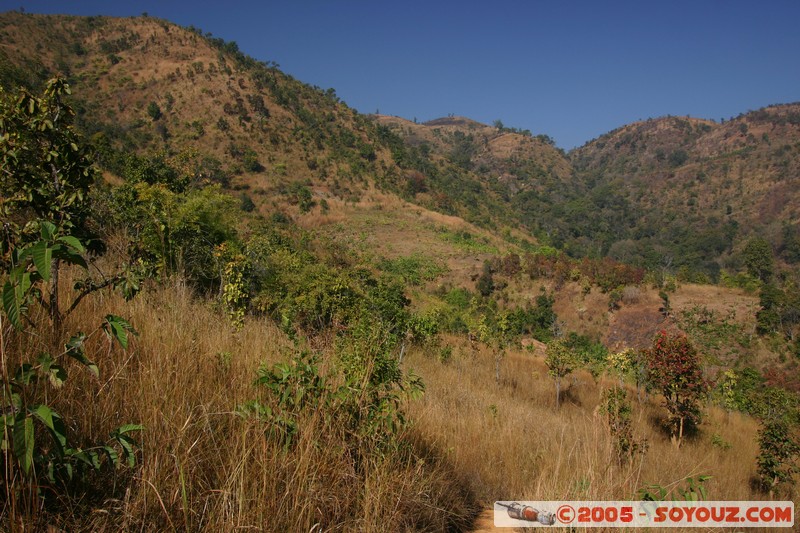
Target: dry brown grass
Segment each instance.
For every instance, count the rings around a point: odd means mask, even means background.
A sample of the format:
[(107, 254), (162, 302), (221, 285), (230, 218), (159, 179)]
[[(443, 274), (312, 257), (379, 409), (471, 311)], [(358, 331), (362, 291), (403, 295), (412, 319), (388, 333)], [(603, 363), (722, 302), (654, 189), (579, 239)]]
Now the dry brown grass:
[[(697, 435), (676, 449), (657, 422), (666, 414), (658, 399), (652, 397), (639, 403), (633, 390), (629, 396), (633, 399), (635, 436), (648, 442), (648, 450), (629, 463), (616, 464), (612, 439), (598, 405), (605, 382), (598, 384), (586, 373), (578, 372), (568, 387), (565, 402), (556, 410), (553, 384), (542, 359), (522, 352), (509, 351), (502, 363), (500, 385), (494, 381), (494, 359), (488, 348), (473, 349), (458, 339), (452, 338), (446, 341), (454, 346), (454, 356), (447, 365), (421, 352), (411, 353), (407, 362), (425, 379), (427, 390), (424, 400), (411, 406), (418, 430), (441, 450), (459, 471), (468, 473), (470, 483), (486, 504), (496, 500), (614, 500), (636, 499), (637, 490), (649, 484), (659, 484), (669, 489), (685, 486), (684, 478), (701, 475), (714, 476), (707, 486), (709, 499), (726, 500), (760, 499), (764, 496), (750, 489), (750, 481), (756, 474), (756, 422), (749, 418), (711, 408)], [(714, 436), (730, 444), (729, 450), (712, 443)]]
[[(86, 299), (66, 323), (65, 331), (93, 331), (106, 313), (112, 312), (128, 318), (140, 333), (126, 353), (99, 334), (92, 339), (89, 352), (102, 371), (99, 381), (76, 365), (70, 365), (67, 385), (59, 391), (50, 391), (50, 403), (68, 422), (70, 438), (85, 446), (105, 440), (109, 432), (124, 423), (141, 423), (146, 429), (136, 436), (140, 446), (138, 467), (91, 477), (89, 491), (81, 498), (61, 501), (60, 510), (29, 517), (26, 526), (52, 524), (68, 530), (101, 531), (143, 530), (228, 531), (243, 529), (266, 531), (336, 530), (340, 531), (439, 530), (465, 526), (475, 511), (465, 484), (453, 483), (454, 474), (447, 464), (433, 455), (415, 432), (405, 432), (398, 437), (397, 446), (378, 453), (368, 442), (354, 444), (344, 438), (343, 429), (322, 410), (308, 413), (299, 420), (299, 439), (288, 449), (265, 437), (265, 423), (235, 415), (236, 406), (260, 396), (253, 384), (259, 365), (284, 360), (298, 348), (267, 319), (249, 319), (242, 331), (234, 332), (211, 305), (192, 296), (188, 288), (177, 282), (165, 287), (152, 287), (128, 304), (115, 295), (101, 294)], [(45, 317), (33, 317), (40, 325), (35, 335), (8, 335), (7, 351), (16, 356), (7, 363), (12, 368), (22, 353), (33, 353), (51, 341)], [(324, 339), (318, 343), (326, 368), (333, 353)]]
[[(764, 497), (750, 488), (755, 469), (757, 424), (752, 419), (711, 408), (698, 434), (676, 450), (658, 424), (665, 412), (656, 397), (637, 402), (632, 390), (635, 436), (648, 444), (647, 452), (620, 466), (614, 460), (613, 439), (597, 406), (605, 384), (580, 371), (568, 380), (561, 409), (554, 405), (554, 388), (542, 359), (524, 351), (509, 350), (502, 362), (500, 384), (494, 382), (494, 357), (487, 347), (474, 348), (463, 338), (446, 336), (441, 341), (453, 348), (453, 356), (446, 364), (433, 357), (430, 349), (412, 348), (403, 365), (424, 377), (426, 396), (405, 406), (413, 423), (398, 439), (398, 446), (379, 454), (347, 443), (341, 427), (317, 410), (300, 418), (300, 437), (288, 451), (264, 436), (265, 424), (233, 414), (238, 404), (260, 397), (253, 383), (259, 365), (287, 359), (298, 348), (268, 320), (249, 317), (242, 331), (234, 332), (207, 301), (193, 297), (189, 289), (177, 281), (166, 287), (152, 287), (128, 304), (110, 293), (87, 298), (65, 325), (65, 331), (93, 331), (106, 312), (128, 317), (140, 333), (126, 353), (99, 334), (92, 339), (90, 351), (102, 371), (99, 381), (73, 364), (67, 386), (50, 397), (53, 405), (69, 422), (70, 434), (84, 446), (103, 440), (112, 429), (128, 422), (141, 423), (139, 466), (92, 478), (92, 489), (80, 500), (63, 501), (62, 513), (45, 515), (48, 521), (66, 529), (94, 531), (145, 530), (230, 531), (240, 529), (275, 531), (323, 530), (382, 531), (467, 529), (480, 508), (495, 500), (630, 499), (648, 483), (680, 488), (688, 476), (713, 475), (707, 487), (710, 499), (748, 500)], [(33, 318), (42, 325), (34, 336), (10, 336), (9, 354), (34, 353), (52, 343), (43, 315)], [(331, 340), (319, 339), (312, 344), (323, 355), (323, 369), (331, 367)]]

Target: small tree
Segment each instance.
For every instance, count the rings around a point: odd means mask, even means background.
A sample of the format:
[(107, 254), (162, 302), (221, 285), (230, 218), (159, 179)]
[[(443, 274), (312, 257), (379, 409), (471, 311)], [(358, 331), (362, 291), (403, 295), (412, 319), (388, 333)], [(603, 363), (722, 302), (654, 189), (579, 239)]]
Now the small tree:
[[(21, 91), (17, 97), (0, 94), (0, 150), (3, 170), (0, 174), (0, 211), (3, 221), (1, 249), (5, 266), (11, 266), (20, 258), (14, 258), (12, 252), (34, 242), (53, 241), (67, 235), (83, 240), (88, 236), (84, 223), (88, 215), (87, 195), (95, 174), (90, 150), (84, 147), (72, 124), (74, 113), (71, 108), (62, 102), (62, 98), (70, 93), (69, 87), (63, 79), (53, 79), (48, 84), (41, 99), (26, 91)], [(60, 331), (63, 310), (59, 301), (59, 275), (61, 262), (77, 262), (75, 252), (83, 252), (73, 240), (49, 248), (43, 243), (33, 251), (39, 270), (50, 283), (49, 295), (41, 294), (38, 298), (47, 310), (54, 328)]]
[(151, 101), (147, 108), (147, 112), (153, 121), (159, 120), (162, 116), (162, 112), (160, 108), (156, 102)]
[(762, 427), (758, 433), (758, 440), (760, 452), (757, 458), (757, 468), (762, 487), (772, 498), (774, 490), (781, 484), (793, 485), (794, 477), (800, 470), (797, 464), (797, 459), (800, 454), (800, 445), (793, 434), (791, 425), (786, 419), (778, 417), (763, 421)]
[[(60, 100), (70, 89), (63, 80), (55, 79), (49, 82), (41, 99), (22, 89), (15, 98), (0, 93), (0, 157), (2, 161), (0, 176), (0, 214), (3, 220), (0, 260), (0, 279), (2, 283), (2, 312), (0, 316), (0, 385), (3, 391), (0, 407), (3, 413), (0, 425), (0, 455), (6, 464), (2, 477), (5, 486), (10, 523), (17, 523), (17, 511), (30, 516), (42, 508), (40, 500), (58, 496), (61, 490), (68, 490), (89, 471), (99, 471), (104, 463), (116, 468), (123, 457), (131, 467), (135, 463), (134, 442), (129, 433), (143, 429), (140, 425), (126, 424), (113, 431), (105, 444), (83, 448), (67, 435), (71, 424), (54, 409), (54, 403), (67, 378), (65, 360), (71, 358), (86, 366), (94, 376), (99, 377), (99, 367), (86, 356), (90, 338), (102, 331), (127, 349), (129, 336), (136, 333), (126, 320), (109, 313), (91, 333), (76, 332), (64, 343), (63, 318), (69, 315), (88, 294), (108, 286), (130, 287), (122, 274), (98, 282), (88, 278), (78, 281), (74, 287), (78, 293), (68, 308), (59, 302), (59, 271), (63, 265), (72, 265), (88, 272), (86, 256), (89, 233), (84, 224), (88, 215), (87, 197), (94, 175), (91, 158), (72, 126), (73, 111)], [(49, 339), (49, 344), (32, 359), (12, 341), (26, 336)], [(36, 330), (39, 324), (30, 308), (40, 304), (49, 315), (50, 325)], [(8, 324), (17, 331), (7, 337)]]
[(648, 381), (663, 394), (666, 407), (670, 414), (669, 421), (673, 439), (679, 448), (687, 425), (695, 425), (700, 422), (702, 413), (700, 403), (710, 386), (704, 377), (699, 354), (684, 335), (672, 335), (663, 330), (657, 334), (651, 349), (645, 351), (645, 359), (647, 367)]
[(774, 261), (772, 248), (769, 242), (762, 238), (757, 237), (750, 240), (745, 247), (743, 251), (743, 257), (749, 274), (765, 283), (770, 281), (774, 273)]
[(601, 406), (602, 411), (606, 416), (606, 421), (613, 440), (616, 461), (621, 464), (626, 460), (631, 459), (637, 451), (646, 451), (646, 441), (635, 439), (633, 431), (632, 408), (627, 392), (624, 388), (616, 386), (604, 391)]
[(483, 267), (482, 273), (478, 279), (476, 284), (476, 288), (481, 295), (485, 297), (490, 296), (495, 289), (495, 285), (493, 277), (493, 270), (490, 262), (485, 260)]
[(573, 371), (577, 362), (575, 355), (563, 339), (558, 339), (549, 343), (547, 347), (545, 362), (548, 368), (549, 375), (554, 378), (556, 389), (556, 406), (560, 408), (561, 380)]

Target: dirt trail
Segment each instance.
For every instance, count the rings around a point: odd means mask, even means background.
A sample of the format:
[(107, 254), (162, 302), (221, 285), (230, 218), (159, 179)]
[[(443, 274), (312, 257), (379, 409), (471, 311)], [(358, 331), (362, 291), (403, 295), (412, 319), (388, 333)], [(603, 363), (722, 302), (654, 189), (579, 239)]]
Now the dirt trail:
[(494, 525), (494, 514), (493, 507), (482, 511), (475, 521), (471, 530), (472, 533), (480, 533), (500, 531), (507, 531), (507, 528), (496, 528)]

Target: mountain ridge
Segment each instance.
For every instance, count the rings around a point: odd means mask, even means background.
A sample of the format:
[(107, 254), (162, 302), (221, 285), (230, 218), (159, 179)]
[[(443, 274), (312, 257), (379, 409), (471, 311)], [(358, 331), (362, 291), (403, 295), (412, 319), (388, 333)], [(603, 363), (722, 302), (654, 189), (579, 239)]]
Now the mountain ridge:
[[(492, 231), (523, 232), (528, 242), (560, 248), (574, 256), (606, 256), (654, 269), (669, 259), (692, 279), (717, 281), (721, 271), (741, 269), (740, 250), (749, 237), (764, 236), (778, 252), (788, 245), (784, 234), (796, 233), (800, 212), (800, 193), (794, 181), (800, 170), (800, 104), (780, 104), (745, 113), (721, 124), (707, 119), (668, 116), (625, 124), (567, 153), (557, 148), (548, 136), (450, 115), (422, 123), (381, 115), (361, 115), (340, 100), (333, 89), (323, 90), (299, 82), (270, 63), (257, 61), (243, 54), (234, 43), (154, 18), (58, 17), (10, 12), (1, 16), (0, 79), (5, 85), (43, 80), (46, 74), (65, 73), (83, 96), (78, 109), (79, 121), (99, 148), (105, 165), (120, 171), (122, 163), (107, 154), (165, 150), (190, 159), (196, 174), (255, 195), (259, 209), (299, 214), (299, 196), (307, 187), (316, 203), (331, 197), (350, 202), (377, 188), (448, 216), (457, 216)], [(203, 151), (203, 158), (186, 155)]]

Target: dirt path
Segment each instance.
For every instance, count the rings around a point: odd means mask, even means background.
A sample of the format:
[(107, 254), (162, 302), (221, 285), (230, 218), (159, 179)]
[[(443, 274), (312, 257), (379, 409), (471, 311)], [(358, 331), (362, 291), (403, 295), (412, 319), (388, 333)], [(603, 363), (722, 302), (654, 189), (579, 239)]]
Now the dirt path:
[(496, 528), (494, 525), (494, 512), (492, 507), (484, 510), (476, 519), (472, 529), (472, 533), (480, 533), (500, 531), (507, 531), (509, 528)]

